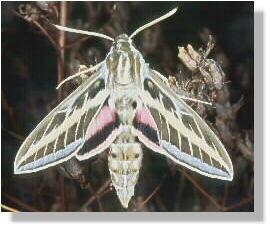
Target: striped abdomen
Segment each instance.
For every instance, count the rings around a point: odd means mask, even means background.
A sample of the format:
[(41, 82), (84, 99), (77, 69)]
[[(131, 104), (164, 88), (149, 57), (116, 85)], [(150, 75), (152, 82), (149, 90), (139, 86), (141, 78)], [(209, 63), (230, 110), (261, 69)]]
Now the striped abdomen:
[(111, 176), (112, 184), (116, 190), (118, 196), (121, 202), (124, 207), (128, 207), (128, 204), (131, 198), (134, 194), (134, 188), (137, 182), (139, 175), (139, 170), (141, 166), (142, 160), (142, 153), (141, 144), (135, 142), (127, 143), (115, 143), (111, 145), (111, 149), (108, 158), (109, 171)]

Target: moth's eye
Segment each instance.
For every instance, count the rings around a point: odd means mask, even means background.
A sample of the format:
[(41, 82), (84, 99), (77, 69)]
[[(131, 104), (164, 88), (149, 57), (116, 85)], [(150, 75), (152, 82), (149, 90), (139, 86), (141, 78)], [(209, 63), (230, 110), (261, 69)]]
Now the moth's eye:
[(113, 169), (112, 170), (113, 173), (118, 173), (119, 171), (119, 170), (115, 168)]
[(137, 159), (138, 157), (139, 159), (140, 154), (138, 153), (136, 153), (134, 157)]
[(132, 104), (132, 106), (135, 110), (137, 106), (137, 102), (135, 100)]
[(116, 158), (117, 156), (117, 154), (115, 153), (111, 153), (112, 158)]

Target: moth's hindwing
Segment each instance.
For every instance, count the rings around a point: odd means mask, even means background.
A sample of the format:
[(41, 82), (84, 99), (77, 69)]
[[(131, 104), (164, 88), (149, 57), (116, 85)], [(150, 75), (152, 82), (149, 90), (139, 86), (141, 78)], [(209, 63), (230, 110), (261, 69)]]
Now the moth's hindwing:
[[(226, 180), (232, 180), (233, 176), (233, 167), (230, 158), (223, 145), (214, 133), (194, 110), (190, 107), (172, 90), (165, 84), (164, 77), (157, 72), (151, 71), (151, 77), (146, 78), (144, 81), (144, 89), (140, 94), (144, 103), (149, 110), (156, 124), (157, 129), (155, 134), (155, 126), (151, 123), (152, 135), (158, 134), (159, 142), (157, 142), (149, 137), (147, 138), (146, 128), (139, 129), (138, 137), (144, 144), (153, 150), (166, 156), (177, 163), (206, 176)], [(149, 114), (145, 119), (150, 119)]]
[(85, 138), (85, 142), (81, 149), (77, 152), (76, 156), (78, 160), (84, 160), (89, 158), (107, 149), (113, 142), (116, 136), (120, 133), (122, 129), (119, 120), (118, 115), (115, 109), (109, 105), (108, 98), (97, 114), (93, 120), (88, 126), (86, 130)]
[(91, 122), (102, 106), (108, 96), (108, 92), (105, 88), (104, 76), (99, 71), (92, 75), (80, 86), (65, 99), (41, 121), (38, 125), (26, 139), (20, 148), (16, 156), (14, 166), (14, 173), (18, 174), (35, 172), (58, 164), (69, 159), (75, 155), (77, 151), (81, 148), (85, 141), (85, 137), (87, 129)]

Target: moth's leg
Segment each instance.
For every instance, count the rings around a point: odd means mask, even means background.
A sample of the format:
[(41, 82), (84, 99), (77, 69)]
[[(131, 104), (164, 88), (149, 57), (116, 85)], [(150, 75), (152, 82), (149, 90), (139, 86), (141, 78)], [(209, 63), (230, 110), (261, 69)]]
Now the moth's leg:
[(58, 89), (65, 83), (66, 83), (66, 82), (78, 77), (86, 79), (88, 77), (84, 77), (87, 75), (85, 74), (91, 73), (98, 70), (102, 65), (105, 62), (103, 61), (94, 66), (90, 66), (90, 68), (87, 67), (83, 65), (80, 65), (79, 72), (75, 74), (68, 77), (61, 82), (60, 81), (59, 85), (55, 88)]
[(80, 184), (81, 188), (86, 188), (88, 187), (88, 183), (87, 178), (85, 174), (86, 167), (81, 165), (77, 159), (75, 158), (71, 158), (71, 159), (64, 163), (59, 167), (61, 172), (65, 177), (77, 180)]
[[(90, 76), (84, 73), (82, 73), (80, 76), (81, 81), (83, 82)], [(80, 65), (79, 68), (79, 72), (84, 72), (85, 71), (89, 68), (85, 65)], [(92, 67), (94, 66), (90, 66), (90, 68)]]

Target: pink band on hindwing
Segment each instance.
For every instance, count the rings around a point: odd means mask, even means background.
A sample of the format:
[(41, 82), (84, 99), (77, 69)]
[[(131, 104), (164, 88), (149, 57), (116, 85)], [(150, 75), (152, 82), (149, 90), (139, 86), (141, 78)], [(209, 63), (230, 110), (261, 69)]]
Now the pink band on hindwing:
[(158, 131), (158, 129), (154, 119), (152, 116), (152, 115), (149, 110), (149, 109), (143, 106), (142, 107), (138, 109), (136, 113), (136, 117), (135, 117), (137, 122), (142, 124), (147, 125), (153, 129), (153, 130)]
[(96, 116), (92, 121), (87, 128), (85, 136), (85, 141), (83, 146), (78, 153), (77, 157), (80, 161), (88, 158), (98, 153), (100, 153), (107, 149), (114, 140), (117, 135), (121, 132), (121, 129), (119, 121), (118, 116), (114, 108), (112, 108), (106, 101), (105, 103)]
[[(151, 113), (147, 107), (143, 106), (137, 110), (134, 121), (134, 126), (140, 133), (137, 135), (141, 141), (147, 145), (145, 146), (150, 146), (151, 148), (155, 145), (158, 146), (159, 144), (159, 135), (157, 126), (155, 121)], [(151, 143), (151, 147), (150, 145)]]
[(116, 112), (107, 104), (103, 106), (93, 122), (88, 126), (86, 133), (86, 139), (88, 139), (90, 138), (98, 132), (102, 131), (103, 128), (116, 121)]

